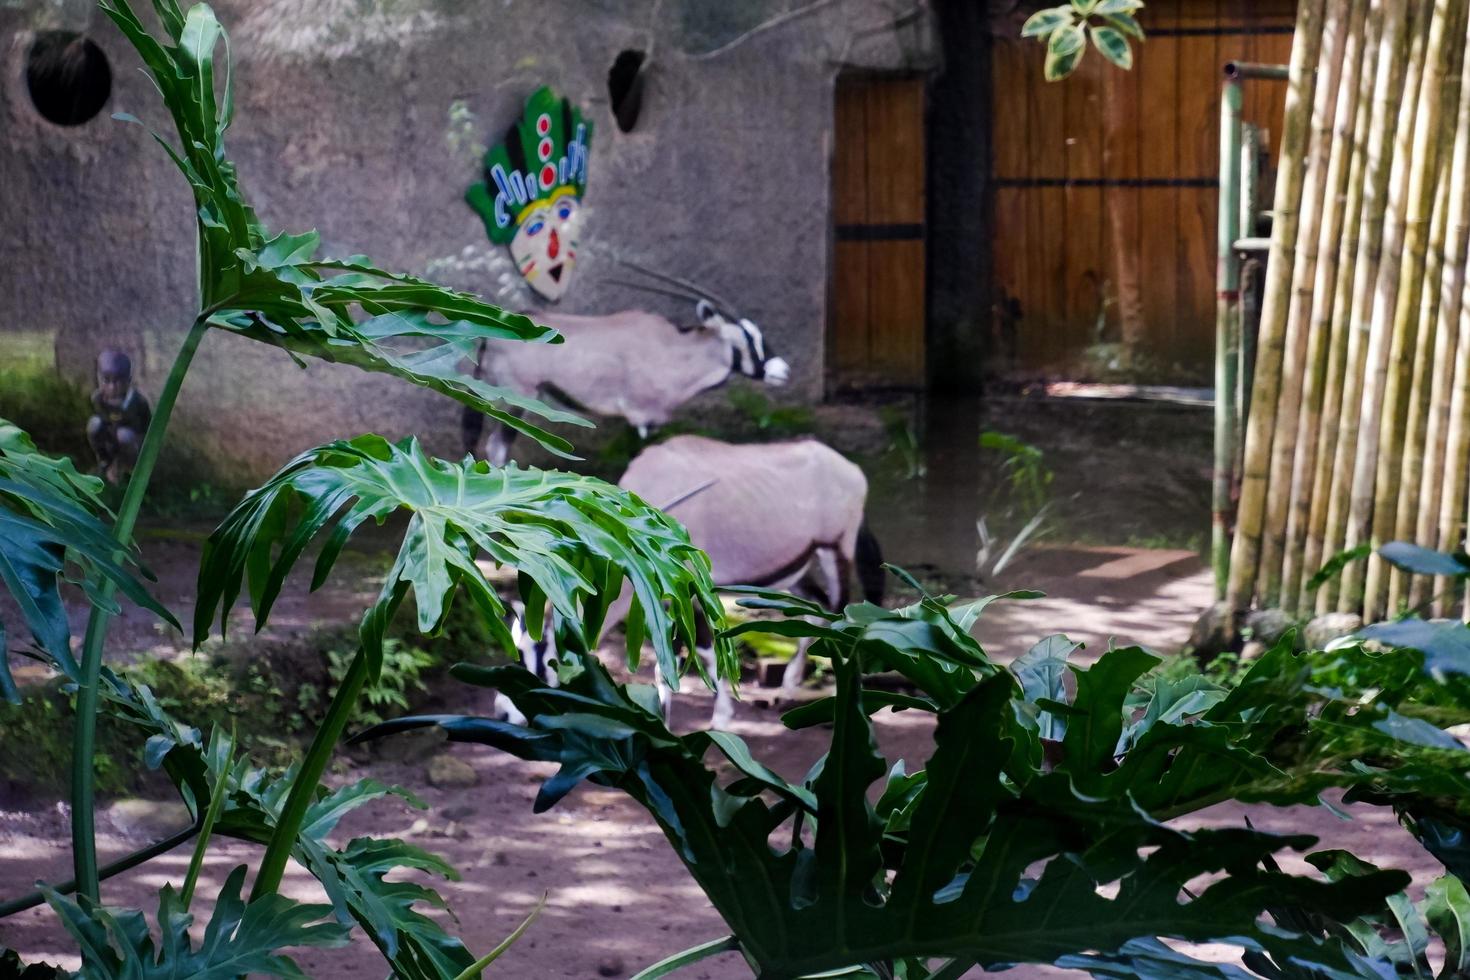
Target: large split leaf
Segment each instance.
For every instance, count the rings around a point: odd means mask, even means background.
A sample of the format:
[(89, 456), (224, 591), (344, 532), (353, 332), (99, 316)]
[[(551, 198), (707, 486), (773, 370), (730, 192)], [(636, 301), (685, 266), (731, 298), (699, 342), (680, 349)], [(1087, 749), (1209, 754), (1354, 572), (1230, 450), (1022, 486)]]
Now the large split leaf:
[(199, 947), (195, 949), (188, 932), (194, 916), (185, 911), (172, 887), (166, 885), (160, 893), (157, 938), (152, 933), (142, 912), (80, 904), (48, 889), (47, 898), (81, 948), (83, 980), (173, 980), (187, 976), (196, 980), (229, 980), (247, 974), (304, 979), (306, 975), (280, 949), (305, 946), (326, 947), (345, 945), (348, 933), (336, 923), (321, 920), (331, 911), (329, 906), (300, 904), (275, 894), (246, 904), (240, 895), (247, 868), (243, 864), (231, 872), (218, 895), (215, 908)]
[[(151, 596), (138, 576), (148, 576), (134, 548), (120, 549), (103, 520), (111, 515), (101, 500), (102, 480), (79, 473), (69, 459), (42, 454), (23, 430), (0, 418), (0, 579), (18, 606), (24, 623), (39, 647), (65, 676), (76, 681), (79, 669), (71, 653), (70, 628), (59, 586), (66, 579), (85, 589), (94, 601), (104, 601), (96, 583), (111, 580), (128, 598), (177, 626), (171, 614)], [(13, 702), (18, 696), (8, 665), (7, 632), (0, 622), (0, 694)]]
[[(247, 202), (222, 142), (231, 117), (232, 94), (226, 34), (208, 5), (200, 3), (183, 12), (174, 0), (154, 2), (167, 39), (154, 37), (126, 0), (104, 0), (102, 8), (137, 50), (171, 114), (179, 143), (154, 135), (189, 182), (197, 207), (204, 316), (211, 325), (289, 351), (293, 357), (310, 356), (390, 374), (456, 399), (532, 437), (554, 453), (568, 455), (572, 446), (564, 439), (520, 418), (524, 410), (549, 421), (587, 425), (585, 420), (459, 372), (482, 340), (560, 341), (554, 331), (473, 297), (411, 276), (384, 271), (360, 255), (341, 259), (318, 257), (318, 234), (268, 234)], [(220, 44), (226, 45), (223, 65), (215, 63)]]
[[(677, 677), (675, 643), (693, 644), (696, 607), (713, 623), (720, 623), (721, 607), (709, 579), (708, 561), (676, 523), (623, 490), (599, 480), (557, 472), (502, 468), (468, 460), (452, 463), (427, 457), (415, 439), (392, 444), (377, 436), (365, 436), (304, 452), (239, 504), (207, 542), (201, 565), (194, 631), (196, 644), (208, 636), (211, 620), (218, 612), (222, 627), (246, 579), (257, 625), (264, 625), (285, 578), (314, 539), (326, 538), (315, 566), (314, 587), (325, 581), (345, 541), (366, 520), (381, 522), (401, 510), (409, 515), (399, 552), (377, 600), (364, 617), (360, 636), (374, 676), (380, 663), (383, 629), (411, 588), (421, 631), (431, 632), (444, 620), (457, 593), (463, 591), (510, 648), (502, 602), (475, 562), (481, 556), (518, 570), (526, 606), (537, 608), (547, 599), (584, 645), (594, 645), (602, 614), (626, 578), (666, 677)], [(717, 642), (722, 673), (732, 677), (736, 666), (727, 640)]]
[[(521, 668), (455, 668), (460, 678), (497, 687), (528, 717), (526, 725), (457, 716), (430, 716), (392, 721), (363, 737), (437, 724), (451, 739), (489, 744), (526, 759), (559, 762), (561, 770), (544, 785), (537, 809), (551, 805), (581, 779), (623, 790), (651, 812), (763, 978), (787, 978), (860, 967), (877, 976), (928, 976), (921, 959), (944, 956), (952, 962), (935, 976), (958, 976), (967, 963), (993, 967), (1124, 948), (1130, 941), (1159, 936), (1279, 947), (1280, 931), (1261, 922), (1269, 908), (1285, 903), (1346, 919), (1377, 909), (1407, 878), (1393, 871), (1334, 882), (1288, 875), (1262, 865), (1280, 848), (1305, 848), (1311, 838), (1273, 836), (1242, 828), (1184, 833), (1157, 822), (1133, 799), (1114, 754), (1123, 729), (1123, 702), (1153, 659), (1138, 651), (1116, 651), (1093, 679), (1080, 670), (1070, 769), (1044, 772), (1029, 763), (1036, 731), (1018, 720), (1016, 681), (993, 666), (937, 599), (901, 611), (856, 606), (813, 632), (837, 674), (831, 749), (801, 787), (750, 763), (747, 747), (727, 735), (720, 749), (739, 771), (725, 784), (705, 757), (713, 741), (706, 733), (678, 736), (589, 657), (564, 687), (552, 689)], [(860, 681), (865, 671), (899, 664), (924, 682), (920, 694), (938, 715), (934, 752), (921, 772), (892, 768), (883, 797), (874, 805), (869, 789), (889, 768), (877, 751)], [(1173, 726), (1160, 719), (1143, 736), (1160, 740)], [(1346, 962), (1330, 945), (1322, 955)]]

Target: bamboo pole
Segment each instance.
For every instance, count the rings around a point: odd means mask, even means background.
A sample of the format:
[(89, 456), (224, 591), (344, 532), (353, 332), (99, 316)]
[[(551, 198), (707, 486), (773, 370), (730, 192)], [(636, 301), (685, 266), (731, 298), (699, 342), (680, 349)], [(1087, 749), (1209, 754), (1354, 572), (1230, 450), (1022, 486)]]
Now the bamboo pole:
[(1290, 67), (1274, 206), (1273, 230), (1253, 386), (1252, 409), (1247, 425), (1241, 492), (1227, 591), (1227, 603), (1234, 609), (1246, 608), (1254, 594), (1268, 489), (1267, 483), (1281, 374), (1284, 342), (1305, 167), (1305, 155), (1313, 96), (1314, 70), (1321, 49), (1324, 0), (1300, 0)]
[[(1434, 492), (1422, 484), (1426, 469), (1426, 438), (1431, 412), (1432, 360), (1437, 340), (1437, 321), (1441, 298), (1449, 204), (1448, 153), (1441, 153), (1418, 313), (1418, 324), (1407, 391), (1406, 414), (1395, 514), (1390, 515), (1390, 532), (1385, 536), (1388, 541), (1414, 539), (1417, 512), (1427, 509), (1426, 495)], [(1417, 596), (1416, 604), (1424, 601), (1427, 595), (1426, 576), (1406, 576), (1400, 570), (1390, 567), (1387, 576), (1386, 609), (1402, 609), (1412, 596)], [(1454, 139), (1452, 129), (1445, 137), (1445, 149)], [(1453, 119), (1455, 114), (1443, 113)]]
[(1217, 601), (1225, 597), (1229, 568), (1231, 494), (1234, 478), (1234, 431), (1238, 344), (1233, 342), (1239, 315), (1239, 258), (1233, 243), (1240, 237), (1241, 203), (1238, 197), (1241, 187), (1241, 115), (1242, 99), (1241, 80), (1227, 73), (1220, 101), (1220, 197), (1217, 220), (1217, 300), (1215, 341), (1214, 462), (1212, 497), (1212, 563)]
[[(1391, 175), (1392, 149), (1406, 69), (1408, 29), (1406, 5), (1396, 0), (1382, 0), (1382, 26), (1375, 61), (1370, 119), (1363, 145), (1363, 178), (1357, 189), (1360, 199), (1360, 220), (1358, 248), (1351, 276), (1351, 298), (1343, 328), (1347, 334), (1336, 441), (1325, 492), (1318, 496), (1326, 505), (1322, 537), (1322, 559), (1329, 559), (1343, 549), (1346, 535), (1347, 495), (1350, 489), (1362, 391), (1362, 372), (1373, 305), (1374, 288), (1381, 263), (1388, 189)], [(1318, 593), (1316, 611), (1321, 613), (1337, 604), (1339, 583), (1334, 579)]]
[[(1359, 441), (1372, 483), (1368, 494), (1372, 510), (1355, 516), (1368, 527), (1375, 550), (1392, 536), (1395, 524), (1408, 411), (1410, 375), (1417, 338), (1430, 223), (1435, 200), (1442, 130), (1440, 124), (1451, 47), (1463, 0), (1435, 0), (1423, 57), (1423, 75), (1414, 123), (1399, 278), (1391, 320), (1387, 362), (1373, 363), (1380, 416), (1376, 445), (1371, 437)], [(1375, 553), (1368, 560), (1364, 585), (1363, 620), (1379, 620), (1386, 600), (1389, 565)]]
[[(1339, 128), (1339, 142), (1351, 144), (1351, 157), (1340, 207), (1342, 234), (1335, 281), (1324, 285), (1333, 295), (1322, 316), (1314, 317), (1313, 333), (1329, 334), (1320, 415), (1308, 430), (1315, 434), (1316, 459), (1308, 469), (1311, 473), (1310, 493), (1298, 494), (1297, 504), (1306, 509), (1302, 569), (1302, 578), (1312, 575), (1328, 556), (1323, 550), (1334, 455), (1338, 442), (1338, 431), (1351, 323), (1350, 315), (1360, 242), (1368, 137), (1375, 107), (1374, 96), (1383, 14), (1382, 0), (1374, 0), (1368, 10), (1362, 38), (1362, 64), (1355, 74), (1344, 71), (1344, 78), (1356, 77), (1355, 110), (1345, 129)], [(1305, 613), (1315, 604), (1316, 596), (1305, 591), (1305, 581), (1295, 606)]]
[[(1470, 10), (1461, 10), (1460, 37), (1466, 41), (1457, 46), (1459, 86), (1455, 96), (1456, 113), (1445, 113), (1453, 146), (1448, 165), (1441, 159), (1442, 185), (1446, 198), (1442, 227), (1435, 239), (1440, 243), (1441, 269), (1427, 276), (1426, 295), (1438, 298), (1433, 318), (1433, 346), (1428, 355), (1430, 377), (1428, 392), (1421, 395), (1428, 411), (1422, 445), (1423, 460), (1417, 506), (1407, 509), (1400, 507), (1398, 538), (1409, 538), (1430, 548), (1438, 545), (1438, 523), (1446, 484), (1449, 417), (1462, 296), (1464, 285), (1467, 237), (1470, 233), (1470, 103), (1470, 58), (1465, 58), (1465, 45), (1470, 42)], [(1409, 586), (1409, 605), (1419, 607), (1446, 589), (1448, 582), (1415, 576)], [(1449, 470), (1464, 471), (1461, 462), (1448, 461)], [(1435, 615), (1443, 615), (1443, 601), (1435, 600)]]
[(1262, 536), (1258, 593), (1264, 606), (1280, 605), (1283, 579), (1296, 576), (1301, 554), (1284, 547), (1291, 501), (1298, 442), (1298, 426), (1308, 370), (1308, 347), (1319, 255), (1336, 249), (1336, 238), (1320, 241), (1330, 187), (1328, 170), (1332, 152), (1336, 106), (1353, 19), (1353, 0), (1328, 0), (1324, 9), (1322, 42), (1311, 116), (1312, 131), (1303, 186), (1297, 252), (1292, 275), (1277, 415), (1280, 422), (1273, 442), (1269, 474), (1265, 529)]
[[(1443, 300), (1439, 319), (1440, 343), (1454, 351), (1443, 453), (1436, 452), (1443, 470), (1442, 489), (1436, 513), (1436, 537), (1415, 536), (1422, 543), (1430, 541), (1441, 550), (1459, 549), (1464, 527), (1467, 483), (1466, 460), (1470, 453), (1470, 292), (1470, 278), (1466, 274), (1466, 263), (1470, 256), (1470, 127), (1470, 56), (1462, 64), (1459, 118), (1451, 176), (1451, 233)], [(1435, 581), (1435, 595), (1443, 596), (1451, 583), (1440, 577)], [(1445, 615), (1449, 605), (1442, 599), (1435, 602), (1434, 615)], [(1470, 36), (1470, 17), (1467, 17), (1467, 36)], [(1431, 479), (1430, 471), (1426, 469), (1425, 482)]]
[[(1396, 299), (1401, 264), (1404, 210), (1418, 92), (1421, 75), (1425, 0), (1417, 0), (1411, 5), (1390, 2), (1385, 15), (1386, 29), (1397, 10), (1395, 31), (1385, 31), (1385, 41), (1393, 46), (1386, 61), (1400, 70), (1386, 89), (1375, 89), (1375, 98), (1383, 101), (1383, 159), (1386, 193), (1375, 202), (1382, 225), (1377, 274), (1358, 284), (1352, 321), (1360, 342), (1357, 362), (1349, 362), (1350, 384), (1345, 387), (1340, 442), (1343, 471), (1335, 474), (1332, 505), (1339, 520), (1329, 525), (1339, 547), (1351, 549), (1367, 538), (1367, 511), (1371, 506), (1381, 387), (1375, 365), (1386, 360), (1386, 338)], [(1355, 612), (1360, 608), (1363, 577), (1361, 563), (1350, 563), (1339, 578), (1338, 611)]]

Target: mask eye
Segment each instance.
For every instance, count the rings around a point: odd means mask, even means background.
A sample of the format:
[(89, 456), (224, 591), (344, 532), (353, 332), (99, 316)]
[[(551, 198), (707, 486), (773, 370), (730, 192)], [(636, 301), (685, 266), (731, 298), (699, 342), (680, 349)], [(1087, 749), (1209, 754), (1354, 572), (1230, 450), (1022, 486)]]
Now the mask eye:
[(559, 219), (564, 221), (569, 219), (573, 213), (571, 208), (566, 205), (562, 205), (558, 210), (557, 214)]
[(528, 235), (533, 236), (537, 235), (544, 229), (544, 222), (540, 218), (529, 223), (526, 227), (526, 231)]

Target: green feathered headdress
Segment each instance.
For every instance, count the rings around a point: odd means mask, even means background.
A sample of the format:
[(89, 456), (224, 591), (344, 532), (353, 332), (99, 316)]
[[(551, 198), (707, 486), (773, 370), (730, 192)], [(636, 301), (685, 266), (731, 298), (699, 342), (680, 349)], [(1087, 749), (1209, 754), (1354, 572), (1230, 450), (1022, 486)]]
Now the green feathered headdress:
[(504, 141), (485, 153), (483, 180), (472, 185), (466, 192), (466, 201), (482, 217), (490, 240), (496, 244), (509, 244), (529, 207), (569, 194), (581, 198), (586, 191), (588, 150), (593, 127), (567, 99), (557, 97), (549, 87), (542, 87), (527, 100), (521, 119), (507, 130)]

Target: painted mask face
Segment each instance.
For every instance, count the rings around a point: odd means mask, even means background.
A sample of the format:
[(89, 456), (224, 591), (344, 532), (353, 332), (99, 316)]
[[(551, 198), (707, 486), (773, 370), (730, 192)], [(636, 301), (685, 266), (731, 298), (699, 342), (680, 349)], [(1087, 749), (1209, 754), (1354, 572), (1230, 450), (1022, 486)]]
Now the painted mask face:
[(548, 301), (556, 301), (568, 290), (577, 258), (586, 189), (588, 150), (593, 128), (577, 108), (545, 87), (528, 98), (520, 121), (508, 130), (504, 142), (488, 150), (484, 158), (484, 179), (466, 190), (466, 201), (483, 220), (491, 242), (508, 246), (518, 270), (532, 290)]
[(538, 205), (525, 215), (509, 245), (512, 256), (520, 273), (535, 292), (552, 302), (558, 300), (568, 288), (575, 266), (580, 235), (581, 207), (577, 197), (570, 195), (563, 195), (550, 202)]

